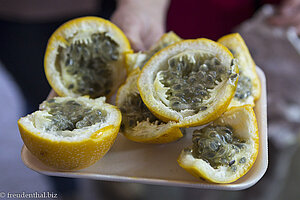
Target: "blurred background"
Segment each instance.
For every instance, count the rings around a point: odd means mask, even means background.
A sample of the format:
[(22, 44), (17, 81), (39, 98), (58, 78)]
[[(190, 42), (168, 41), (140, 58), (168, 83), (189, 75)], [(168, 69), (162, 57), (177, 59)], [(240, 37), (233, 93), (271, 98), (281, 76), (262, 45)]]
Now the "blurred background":
[(241, 191), (220, 191), (126, 183), (122, 183), (79, 179), (71, 179), (45, 176), (28, 169), (21, 161), (20, 153), (23, 143), (19, 135), (17, 124), (19, 118), (38, 109), (39, 104), (46, 98), (50, 91), (43, 69), (43, 58), (48, 39), (58, 26), (70, 19), (81, 16), (93, 15), (109, 19), (115, 11), (118, 5), (116, 1), (108, 0), (43, 0), (0, 0), (0, 89), (1, 93), (0, 104), (0, 191), (15, 193), (24, 191), (28, 193), (48, 191), (57, 193), (60, 199), (134, 199), (138, 200), (159, 199), (262, 199), (299, 199), (300, 171), (299, 141), (300, 125), (300, 44), (299, 40), (300, 26), (300, 0), (271, 0), (267, 1), (257, 0), (230, 0), (226, 1), (216, 0), (199, 1), (195, 0), (170, 0), (166, 15), (166, 31), (172, 30), (184, 39), (205, 37), (215, 40), (226, 34), (233, 32), (239, 32), (245, 40), (256, 64), (264, 70), (267, 78), (269, 141), (269, 167), (263, 178), (251, 188)]

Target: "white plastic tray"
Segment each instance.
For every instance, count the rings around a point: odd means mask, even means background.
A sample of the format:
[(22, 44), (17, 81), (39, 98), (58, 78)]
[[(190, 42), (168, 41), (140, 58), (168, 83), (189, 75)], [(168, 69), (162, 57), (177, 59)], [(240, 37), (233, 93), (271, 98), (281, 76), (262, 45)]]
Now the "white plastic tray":
[(257, 72), (261, 81), (262, 90), (260, 99), (256, 103), (255, 111), (258, 124), (260, 140), (259, 151), (257, 159), (250, 171), (244, 176), (235, 182), (228, 184), (216, 184), (205, 182), (194, 177), (177, 165), (177, 158), (183, 148), (191, 144), (191, 134), (187, 133), (184, 138), (170, 144), (157, 145), (143, 144), (133, 142), (127, 139), (121, 134), (119, 134), (114, 144), (108, 153), (99, 161), (95, 164), (87, 168), (78, 171), (68, 172), (57, 171), (46, 166), (31, 154), (24, 145), (22, 151), (21, 156), (24, 163), (27, 167), (42, 174), (53, 176), (94, 179), (99, 180), (130, 182), (150, 184), (176, 186), (189, 187), (207, 189), (234, 190), (242, 190), (250, 187), (260, 180), (266, 171), (268, 163), (267, 130), (267, 117), (266, 86), (265, 76), (262, 70), (257, 67)]

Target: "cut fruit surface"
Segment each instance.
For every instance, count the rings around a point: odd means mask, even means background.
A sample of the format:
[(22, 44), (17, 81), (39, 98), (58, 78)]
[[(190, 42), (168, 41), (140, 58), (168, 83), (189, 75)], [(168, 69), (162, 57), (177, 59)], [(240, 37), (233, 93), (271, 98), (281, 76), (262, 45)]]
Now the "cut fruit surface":
[(163, 49), (156, 54), (147, 62), (142, 71), (138, 81), (138, 87), (143, 101), (153, 114), (165, 122), (172, 120), (178, 122), (183, 127), (202, 125), (207, 123), (219, 117), (226, 109), (233, 97), (236, 88), (238, 76), (238, 67), (234, 64), (232, 54), (225, 47), (220, 44), (207, 39), (199, 39), (195, 40), (186, 40), (172, 45)]
[(216, 183), (229, 183), (238, 179), (248, 172), (255, 162), (258, 153), (259, 143), (258, 128), (256, 118), (253, 110), (250, 105), (246, 105), (246, 106), (231, 108), (215, 121), (204, 128), (195, 130), (192, 138), (193, 145), (184, 149), (181, 153), (178, 159), (179, 165), (196, 177)]
[(253, 107), (255, 106), (255, 102), (260, 96), (260, 81), (256, 72), (256, 66), (252, 58), (244, 40), (238, 33), (234, 33), (222, 37), (217, 41), (227, 47), (231, 52), (236, 60), (237, 64), (239, 68), (239, 78), (235, 95), (233, 99), (228, 108), (228, 109), (235, 106), (240, 106), (248, 104)]
[(91, 99), (84, 97), (73, 98), (69, 97), (55, 97), (55, 98), (45, 101), (40, 105), (40, 110), (21, 118), (18, 122), (20, 132), (24, 143), (30, 152), (45, 164), (51, 167), (62, 170), (75, 170), (90, 166), (103, 157), (113, 144), (119, 131), (121, 120), (121, 113), (115, 106), (105, 103), (105, 98)]
[(49, 83), (59, 96), (68, 96), (75, 97), (87, 95), (93, 98), (101, 96), (110, 96), (115, 93), (118, 88), (124, 81), (126, 76), (125, 57), (125, 53), (132, 52), (129, 41), (120, 29), (110, 22), (101, 18), (95, 17), (83, 17), (68, 21), (56, 30), (49, 39), (44, 60), (45, 72)]
[(139, 92), (137, 88), (137, 80), (140, 73), (140, 69), (136, 68), (128, 77), (125, 84), (119, 89), (117, 96), (116, 105), (120, 108), (122, 115), (122, 123), (120, 132), (127, 138), (131, 140), (136, 142), (149, 143), (166, 143), (174, 141), (182, 137), (182, 134), (179, 128), (175, 122), (170, 122), (166, 123), (160, 120), (152, 114), (143, 102), (140, 96)]
[(179, 36), (174, 33), (175, 32), (170, 31), (170, 32), (164, 34), (149, 50), (145, 52), (131, 53), (126, 54), (126, 58), (125, 58), (128, 71), (130, 74), (135, 68), (139, 68), (142, 69), (146, 62), (156, 53), (162, 49), (170, 45), (180, 41), (182, 40)]

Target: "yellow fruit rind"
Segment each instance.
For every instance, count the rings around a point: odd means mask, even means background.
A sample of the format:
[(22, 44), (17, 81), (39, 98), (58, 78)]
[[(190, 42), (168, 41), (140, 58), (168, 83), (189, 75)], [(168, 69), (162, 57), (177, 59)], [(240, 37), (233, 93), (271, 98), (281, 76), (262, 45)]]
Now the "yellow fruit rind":
[[(143, 143), (158, 144), (169, 143), (177, 140), (183, 136), (180, 129), (177, 125), (176, 123), (169, 123), (157, 125), (152, 124), (149, 122), (145, 120), (135, 127), (130, 129), (125, 129), (124, 131), (120, 132), (128, 139), (136, 142)], [(116, 101), (116, 105), (120, 107), (122, 105), (122, 101), (127, 98), (126, 97), (123, 96), (127, 94), (127, 92), (138, 92), (136, 88), (131, 88), (133, 87), (131, 81), (137, 77), (140, 73), (140, 69), (136, 67), (128, 77), (125, 84), (122, 85), (119, 89), (117, 93)], [(143, 135), (139, 135), (135, 133), (139, 131), (143, 131)]]
[[(236, 55), (234, 56), (240, 61), (242, 65), (238, 66), (247, 71), (252, 71), (246, 74), (250, 75), (252, 80), (254, 101), (258, 100), (260, 96), (261, 92), (261, 86), (260, 81), (256, 72), (256, 65), (253, 59), (252, 58), (248, 48), (245, 42), (239, 33), (234, 33), (223, 36), (217, 41), (218, 42), (235, 51)], [(242, 105), (238, 102), (234, 103), (235, 102), (231, 103), (234, 104), (231, 106), (239, 106)], [(255, 103), (251, 103), (249, 104), (253, 106), (251, 107), (254, 107)], [(235, 101), (237, 100), (232, 100)]]
[(119, 127), (112, 127), (108, 130), (103, 131), (99, 130), (93, 134), (99, 135), (99, 139), (89, 138), (78, 142), (56, 141), (52, 141), (31, 133), (23, 125), (19, 123), (19, 130), (24, 143), (29, 151), (45, 164), (56, 169), (65, 170), (78, 170), (89, 166), (95, 163), (105, 155), (115, 140), (119, 130)]
[[(68, 44), (65, 38), (68, 36), (66, 32), (70, 29), (69, 34), (72, 34), (71, 30), (77, 26), (82, 26), (86, 23), (89, 24), (98, 25), (101, 31), (113, 31), (117, 40), (117, 42), (122, 42), (122, 48), (124, 49), (122, 57), (125, 57), (125, 53), (132, 53), (133, 51), (131, 48), (129, 41), (123, 32), (115, 25), (109, 21), (98, 17), (88, 16), (86, 17), (82, 17), (73, 19), (65, 23), (58, 28), (51, 36), (48, 41), (44, 59), (44, 68), (47, 79), (50, 85), (55, 91), (59, 96), (70, 96), (65, 93), (62, 88), (58, 87), (56, 81), (57, 74), (53, 74), (52, 70), (54, 70), (52, 66), (55, 62), (56, 57), (56, 53), (53, 54), (61, 44)], [(123, 58), (120, 64), (124, 66), (124, 72), (119, 71), (119, 77), (126, 75), (125, 58)], [(114, 88), (107, 96), (109, 99), (113, 95), (117, 88)], [(115, 82), (121, 83), (123, 82), (122, 78), (118, 78), (120, 79)]]
[[(61, 139), (50, 139), (44, 136), (42, 132), (34, 131), (28, 127), (24, 121), (26, 119), (20, 118), (18, 121), (18, 125), (21, 136), (25, 145), (30, 152), (46, 165), (55, 169), (64, 170), (78, 170), (89, 166), (95, 163), (105, 155), (108, 151), (114, 142), (118, 134), (122, 118), (121, 113), (116, 106), (106, 104), (105, 106), (108, 112), (113, 110), (116, 120), (110, 123), (106, 126), (98, 130), (88, 134), (89, 130), (87, 129), (83, 132), (90, 137), (75, 141), (69, 141), (63, 138)], [(27, 116), (24, 118), (31, 117), (32, 116)]]
[[(183, 135), (179, 128), (175, 126), (169, 126), (167, 129), (163, 128), (159, 131), (162, 132), (155, 137), (150, 137), (144, 138), (146, 137), (141, 138), (132, 136), (132, 134), (126, 132), (122, 134), (130, 140), (141, 143), (157, 144), (161, 144), (170, 143), (175, 141), (181, 138)], [(167, 124), (164, 126), (168, 126)], [(155, 131), (154, 129), (153, 131)]]
[[(229, 110), (222, 116), (218, 119), (217, 120), (217, 124), (221, 123), (222, 124), (227, 123), (222, 121), (222, 119), (226, 117), (235, 114), (233, 113), (240, 110), (238, 109), (243, 109), (248, 113), (250, 122), (247, 122), (247, 125), (253, 129), (251, 133), (251, 135), (250, 139), (252, 139), (254, 143), (253, 146), (254, 150), (250, 160), (251, 161), (246, 163), (244, 168), (239, 170), (236, 174), (235, 176), (218, 178), (211, 176), (207, 172), (205, 168), (206, 167), (200, 167), (195, 164), (201, 162), (206, 162), (200, 159), (193, 158), (193, 161), (185, 162), (187, 157), (191, 156), (190, 152), (185, 152), (185, 150), (182, 151), (177, 161), (180, 166), (195, 177), (207, 181), (214, 183), (231, 183), (237, 180), (243, 176), (250, 170), (254, 163), (257, 157), (258, 153), (259, 143), (259, 139), (257, 123), (256, 119), (255, 114), (251, 106), (247, 105), (240, 107), (233, 107)], [(215, 170), (215, 173), (219, 173), (218, 170)]]
[[(182, 43), (189, 43), (198, 42), (205, 47), (209, 47), (210, 45), (214, 45), (214, 47), (219, 48), (224, 52), (232, 59), (234, 59), (230, 51), (224, 46), (211, 40), (204, 38), (193, 40), (186, 40), (171, 45), (161, 50), (154, 55), (145, 65), (138, 80), (138, 88), (142, 97), (143, 101), (149, 109), (155, 116), (163, 121), (167, 122), (171, 120), (174, 121), (179, 122), (178, 126), (182, 127), (186, 127), (202, 125), (207, 123), (217, 118), (223, 113), (227, 110), (227, 108), (234, 96), (238, 80), (237, 78), (233, 84), (229, 84), (226, 88), (226, 96), (221, 102), (223, 102), (216, 107), (214, 112), (199, 119), (195, 120), (191, 118), (189, 119), (185, 119), (181, 120), (175, 116), (171, 115), (163, 110), (157, 105), (153, 105), (152, 106), (153, 102), (148, 101), (148, 96), (154, 92), (149, 90), (147, 85), (142, 83), (143, 74), (145, 74), (144, 76), (149, 76), (144, 72), (150, 67), (149, 65), (155, 58), (164, 52), (168, 52), (169, 50)], [(238, 68), (235, 64), (234, 68), (234, 72), (238, 74)]]

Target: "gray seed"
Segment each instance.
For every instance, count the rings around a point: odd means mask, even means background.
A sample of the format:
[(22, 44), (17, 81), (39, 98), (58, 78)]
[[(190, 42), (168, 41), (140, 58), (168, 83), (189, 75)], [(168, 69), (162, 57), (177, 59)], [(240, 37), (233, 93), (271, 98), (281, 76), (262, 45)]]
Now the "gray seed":
[(244, 157), (242, 157), (239, 161), (240, 164), (244, 164), (246, 162), (246, 158)]
[(200, 111), (203, 111), (207, 109), (207, 107), (205, 106), (201, 106), (200, 109)]
[(205, 156), (209, 158), (211, 158), (215, 157), (216, 154), (212, 152), (207, 152), (207, 154)]
[(70, 84), (68, 87), (68, 89), (70, 89), (74, 88), (74, 84)]
[(209, 133), (209, 137), (213, 138), (217, 136), (218, 133), (216, 131), (212, 131)]
[(221, 63), (219, 59), (215, 58), (213, 58), (213, 61), (214, 65), (220, 65)]
[(203, 64), (200, 66), (200, 70), (206, 72), (209, 70), (209, 69), (207, 64)]
[(235, 162), (235, 160), (233, 160), (229, 162), (229, 166), (233, 165)]
[(180, 104), (180, 102), (178, 101), (176, 101), (172, 103), (172, 107), (175, 108), (179, 108)]
[(176, 63), (175, 59), (173, 59), (169, 61), (169, 65), (171, 68), (172, 69), (176, 69)]
[(223, 156), (225, 153), (226, 152), (224, 148), (220, 148), (218, 152), (219, 157), (220, 156)]
[(173, 86), (173, 89), (176, 90), (180, 90), (181, 89), (181, 85), (179, 84), (177, 84)]
[(221, 145), (218, 141), (214, 140), (215, 141), (211, 141), (209, 144), (209, 146), (211, 150), (216, 152), (217, 151), (219, 150), (220, 145)]
[(234, 164), (233, 166), (232, 164), (231, 169), (233, 172), (236, 172), (237, 168)]
[(188, 78), (189, 83), (193, 83), (197, 81), (197, 79), (193, 76)]
[(233, 140), (232, 139), (231, 135), (227, 133), (225, 133), (224, 136), (226, 142), (231, 143), (232, 143)]
[(240, 143), (236, 143), (238, 144), (234, 144), (240, 149), (244, 149), (245, 147), (245, 145)]

